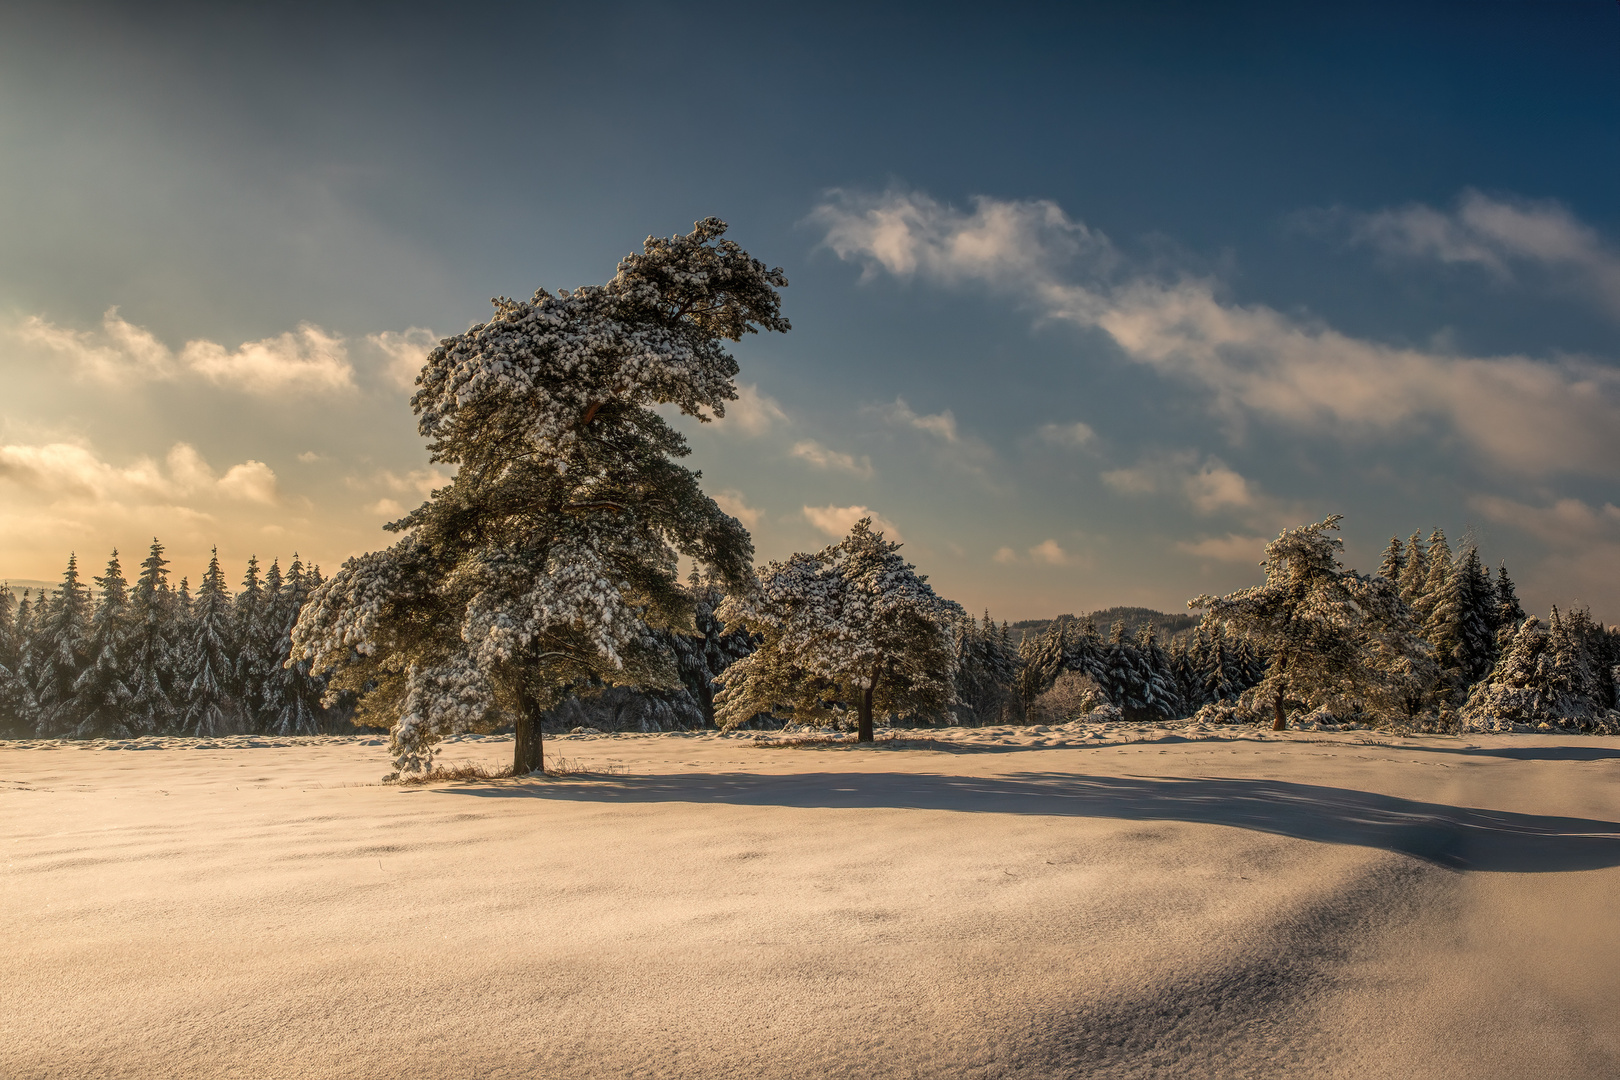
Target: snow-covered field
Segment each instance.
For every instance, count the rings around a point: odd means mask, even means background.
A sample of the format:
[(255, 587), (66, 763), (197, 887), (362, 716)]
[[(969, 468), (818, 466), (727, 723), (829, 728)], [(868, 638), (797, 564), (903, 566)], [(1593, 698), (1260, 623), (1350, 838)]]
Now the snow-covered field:
[[(0, 744), (0, 1073), (8, 1077), (1047, 1077), (1116, 1076), (1615, 1077), (1620, 1059), (1620, 739), (1513, 736), (1396, 739), (1380, 735), (1077, 727), (941, 733), (933, 743), (790, 747), (711, 735), (569, 736), (547, 746), (595, 775), (402, 787), (376, 783), (389, 765), (383, 740), (331, 738)], [(447, 746), (447, 761), (508, 762), (510, 739), (469, 737)]]

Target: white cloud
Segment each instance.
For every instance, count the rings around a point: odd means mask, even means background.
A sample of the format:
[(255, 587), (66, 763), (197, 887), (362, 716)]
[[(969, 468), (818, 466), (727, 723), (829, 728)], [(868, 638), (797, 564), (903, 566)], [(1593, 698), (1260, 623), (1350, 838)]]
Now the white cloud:
[(27, 317), (13, 331), (19, 339), (69, 360), (85, 378), (111, 385), (128, 385), (136, 382), (172, 380), (188, 372), (225, 387), (252, 393), (327, 393), (355, 388), (344, 340), (308, 323), (277, 337), (244, 343), (233, 351), (207, 339), (188, 342), (177, 355), (144, 328), (129, 323), (109, 307), (99, 331), (78, 331), (59, 327), (36, 316)]
[(269, 504), (279, 501), (274, 471), (262, 462), (250, 460), (229, 468), (221, 478), (191, 445), (177, 442), (166, 457), (167, 470), (146, 456), (121, 467), (99, 459), (87, 445), (61, 442), (39, 445), (0, 445), (0, 480), (59, 502), (100, 501), (136, 504), (166, 503), (197, 495)]
[(1095, 439), (1095, 432), (1087, 423), (1077, 421), (1069, 424), (1047, 423), (1036, 430), (1036, 437), (1046, 443), (1060, 447), (1079, 448), (1090, 445)]
[(901, 541), (902, 537), (897, 527), (881, 515), (863, 505), (843, 507), (834, 506), (818, 507), (803, 506), (802, 510), (806, 519), (818, 530), (836, 539), (844, 538), (861, 518), (870, 518), (874, 529), (892, 541)]
[(385, 331), (367, 335), (366, 340), (385, 357), (385, 373), (392, 384), (405, 389), (412, 389), (429, 352), (438, 345), (440, 339), (432, 330), (421, 327), (411, 327), (404, 331)]
[(724, 417), (717, 418), (715, 422), (726, 430), (735, 430), (750, 436), (758, 436), (791, 422), (777, 401), (759, 390), (757, 384), (737, 383), (737, 400), (727, 403)]
[(1129, 494), (1173, 493), (1181, 495), (1198, 513), (1209, 514), (1225, 510), (1245, 510), (1259, 508), (1266, 501), (1250, 481), (1213, 456), (1201, 458), (1191, 450), (1149, 458), (1131, 467), (1107, 471), (1101, 474), (1101, 479), (1115, 490)]
[(1228, 562), (1252, 562), (1256, 564), (1262, 561), (1265, 547), (1273, 538), (1264, 536), (1244, 536), (1236, 534), (1228, 534), (1223, 537), (1214, 537), (1196, 541), (1181, 541), (1176, 546), (1181, 550), (1198, 557)]
[(993, 559), (996, 563), (1005, 565), (1015, 563), (1019, 560), (1017, 554), (1010, 546), (1002, 546), (993, 554)]
[(398, 501), (387, 498), (383, 498), (365, 508), (371, 513), (390, 518), (397, 518), (404, 515), (404, 507)]
[(1071, 556), (1059, 545), (1055, 539), (1049, 538), (1029, 549), (1029, 555), (1034, 561), (1056, 566), (1069, 566), (1072, 561)]
[(802, 440), (793, 446), (791, 452), (793, 456), (805, 461), (819, 469), (849, 472), (864, 477), (871, 477), (875, 472), (867, 456), (863, 455), (858, 459), (848, 453), (832, 450), (813, 440)]
[(949, 409), (937, 414), (918, 414), (907, 405), (903, 398), (898, 397), (891, 405), (883, 406), (879, 411), (889, 423), (914, 428), (928, 433), (948, 443), (957, 443), (959, 439), (954, 413)]
[(299, 462), (305, 464), (314, 464), (326, 459), (325, 456), (315, 451), (305, 451), (299, 453), (296, 457)]
[(1454, 212), (1447, 213), (1422, 204), (1352, 216), (1350, 222), (1352, 240), (1395, 256), (1481, 266), (1503, 280), (1512, 277), (1514, 265), (1533, 265), (1569, 273), (1580, 286), (1616, 315), (1620, 315), (1620, 255), (1606, 245), (1595, 231), (1581, 223), (1563, 205), (1551, 201), (1501, 200), (1470, 190), (1463, 193)]
[[(1365, 438), (1439, 422), (1451, 428), (1497, 465), (1527, 474), (1581, 471), (1605, 475), (1620, 473), (1620, 370), (1576, 358), (1546, 361), (1520, 356), (1472, 358), (1382, 344), (1295, 319), (1266, 306), (1223, 303), (1210, 280), (1186, 279), (1168, 283), (1140, 274), (1115, 284), (1106, 277), (1114, 262), (1105, 238), (1070, 220), (1052, 203), (978, 200), (973, 214), (961, 213), (920, 195), (890, 194), (864, 202), (840, 195), (813, 215), (826, 229), (826, 243), (842, 257), (901, 276), (923, 276), (945, 284), (988, 284), (1036, 307), (1044, 317), (1104, 331), (1134, 361), (1205, 390), (1212, 411), (1236, 423), (1252, 416), (1339, 438)], [(1502, 213), (1476, 215), (1501, 237), (1516, 236), (1517, 250), (1557, 253), (1560, 241)]]
[(716, 493), (713, 497), (720, 509), (738, 520), (745, 526), (751, 530), (756, 528), (763, 517), (763, 512), (757, 508), (749, 506), (743, 494), (735, 489), (727, 489)]

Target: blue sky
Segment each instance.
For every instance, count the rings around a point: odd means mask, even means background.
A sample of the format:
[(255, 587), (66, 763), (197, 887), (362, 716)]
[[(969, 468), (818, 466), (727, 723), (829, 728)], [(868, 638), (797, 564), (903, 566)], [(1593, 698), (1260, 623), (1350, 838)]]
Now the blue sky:
[(787, 270), (791, 333), (738, 346), (746, 398), (725, 422), (690, 431), (707, 487), (751, 524), (762, 560), (822, 545), (861, 511), (883, 520), (945, 595), (1015, 620), (1130, 602), (1177, 610), (1189, 595), (1252, 583), (1263, 540), (1285, 526), (1343, 512), (1349, 562), (1370, 570), (1390, 533), (1471, 528), (1489, 562), (1506, 559), (1532, 609), (1584, 601), (1601, 618), (1620, 620), (1620, 5), (1576, 1), (1538, 4), (823, 6), (785, 13), (740, 5), (528, 5), (511, 9), (7, 5), (0, 27), (0, 574), (53, 579), (70, 549), (97, 567), (116, 544), (130, 562), (156, 532), (193, 577), (215, 543), (230, 566), (298, 551), (327, 565), (388, 541), (378, 526), (437, 482), (408, 412), (408, 374), (424, 342), (486, 318), (489, 297), (607, 280), (622, 253), (714, 213), (753, 254)]

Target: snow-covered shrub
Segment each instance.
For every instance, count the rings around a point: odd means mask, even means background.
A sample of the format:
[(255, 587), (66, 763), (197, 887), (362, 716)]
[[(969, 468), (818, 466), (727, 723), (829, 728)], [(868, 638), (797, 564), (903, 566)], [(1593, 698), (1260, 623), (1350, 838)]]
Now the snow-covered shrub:
[(1059, 723), (1091, 713), (1099, 706), (1106, 703), (1106, 696), (1093, 678), (1081, 672), (1071, 670), (1060, 673), (1049, 689), (1037, 697), (1027, 713), (1030, 723)]
[(1089, 723), (1123, 723), (1126, 719), (1124, 711), (1114, 704), (1105, 702), (1091, 711), (1085, 718)]

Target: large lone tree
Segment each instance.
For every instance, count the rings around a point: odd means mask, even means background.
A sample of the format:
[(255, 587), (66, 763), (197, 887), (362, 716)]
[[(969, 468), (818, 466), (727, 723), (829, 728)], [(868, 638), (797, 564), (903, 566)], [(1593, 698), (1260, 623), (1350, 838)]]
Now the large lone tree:
[(778, 291), (787, 279), (724, 238), (726, 223), (710, 217), (685, 236), (649, 238), (605, 286), (537, 293), (528, 302), (496, 299), (493, 319), (443, 342), (428, 356), (411, 403), (435, 461), (456, 466), (454, 480), (389, 528), (402, 538), (388, 549), (353, 558), (313, 594), (293, 634), (293, 661), (309, 659), (315, 672), (335, 671), (331, 689), (366, 690), (361, 713), (390, 721), (394, 756), (402, 771), (430, 768), (433, 746), (443, 735), (509, 715), (516, 726), (515, 773), (543, 770), (542, 715), (574, 686), (596, 683), (678, 687), (678, 670), (658, 629), (690, 629), (692, 603), (677, 581), (679, 555), (689, 556), (725, 589), (752, 587), (752, 545), (746, 530), (700, 490), (699, 476), (674, 461), (690, 452), (685, 440), (654, 409), (663, 404), (704, 420), (735, 399), (736, 360), (720, 345), (761, 329), (786, 332)]
[(860, 742), (874, 741), (874, 715), (937, 712), (954, 702), (954, 625), (965, 616), (959, 605), (939, 598), (921, 575), (896, 552), (901, 545), (872, 530), (870, 519), (861, 519), (844, 540), (815, 554), (798, 553), (763, 570), (758, 591), (731, 594), (718, 611), (729, 630), (747, 630), (761, 640), (754, 652), (730, 665), (719, 678), (725, 689), (717, 698), (717, 720), (728, 729), (781, 707), (792, 708), (795, 719), (820, 724), (853, 710)]

